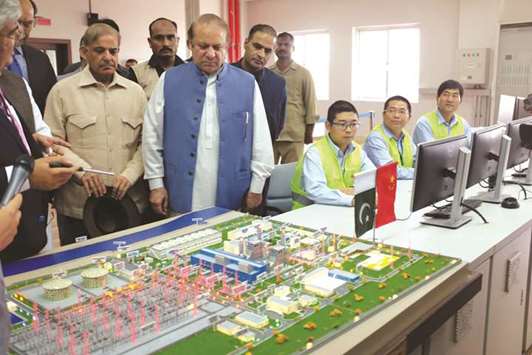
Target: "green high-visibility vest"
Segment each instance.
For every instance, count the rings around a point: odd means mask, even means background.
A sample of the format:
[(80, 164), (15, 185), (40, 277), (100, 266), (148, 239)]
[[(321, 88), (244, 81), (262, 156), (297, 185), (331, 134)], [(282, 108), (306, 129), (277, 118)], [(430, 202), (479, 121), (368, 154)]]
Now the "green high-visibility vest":
[[(319, 153), (321, 162), (327, 182), (327, 186), (332, 189), (348, 188), (353, 186), (353, 176), (361, 170), (361, 148), (359, 144), (352, 142), (355, 148), (345, 157), (344, 164), (344, 170), (340, 165), (335, 151), (328, 141), (327, 137), (324, 137), (313, 144), (317, 149)], [(292, 209), (300, 208), (314, 203), (308, 197), (302, 186), (303, 165), (304, 155), (299, 160), (296, 166), (294, 175), (291, 181), (292, 197), (293, 195)]]
[(436, 111), (434, 111), (423, 115), (426, 117), (431, 128), (434, 139), (442, 139), (461, 135), (465, 134), (465, 129), (463, 123), (463, 118), (455, 113), (455, 118), (457, 123), (451, 127), (450, 134), (447, 126), (440, 124), (440, 120), (438, 115)]
[(404, 136), (403, 141), (403, 154), (401, 155), (397, 145), (397, 141), (392, 137), (387, 136), (381, 123), (374, 128), (374, 131), (378, 132), (382, 137), (386, 143), (389, 152), (394, 162), (395, 162), (400, 166), (410, 168), (414, 167), (414, 161), (412, 147), (412, 141), (410, 135), (406, 132), (403, 131)]

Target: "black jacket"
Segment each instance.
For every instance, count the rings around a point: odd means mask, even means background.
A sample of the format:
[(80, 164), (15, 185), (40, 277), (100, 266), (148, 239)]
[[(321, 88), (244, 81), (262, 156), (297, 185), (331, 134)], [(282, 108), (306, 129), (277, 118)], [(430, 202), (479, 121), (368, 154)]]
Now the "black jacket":
[(44, 114), (44, 110), (46, 102), (46, 99), (53, 85), (57, 82), (57, 78), (47, 55), (39, 50), (28, 45), (22, 45), (23, 54), (27, 65), (29, 84), (34, 98), (42, 114)]
[[(23, 258), (37, 254), (45, 245), (47, 240), (46, 231), (49, 193), (30, 189), (23, 193), (22, 215), (17, 234), (13, 242), (0, 253), (0, 259), (4, 262)], [(29, 96), (25, 86), (20, 77), (7, 71), (3, 71), (0, 83), (2, 90), (16, 111), (24, 131), (28, 143), (35, 159), (42, 157), (41, 148), (34, 140), (32, 136), (34, 128)], [(0, 110), (0, 196), (2, 196), (7, 187), (7, 177), (5, 171), (5, 167), (13, 165), (17, 157), (27, 153), (14, 125), (5, 116)], [(22, 117), (26, 112), (27, 117)]]

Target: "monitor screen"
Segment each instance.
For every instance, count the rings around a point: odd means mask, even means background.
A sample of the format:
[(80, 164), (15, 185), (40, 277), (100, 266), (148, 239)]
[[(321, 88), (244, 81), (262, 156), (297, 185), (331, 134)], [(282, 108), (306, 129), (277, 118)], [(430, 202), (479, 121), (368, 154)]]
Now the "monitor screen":
[(462, 147), (467, 147), (468, 143), (466, 136), (462, 135), (441, 140), (419, 144), (415, 170), (413, 195), (412, 198), (412, 211), (416, 211), (420, 209), (443, 200), (453, 195), (455, 182), (454, 177), (450, 176), (449, 171), (456, 171), (459, 149)]
[(532, 123), (532, 115), (512, 122), (508, 124), (507, 129), (507, 135), (512, 139), (511, 144), (508, 160), (507, 168), (511, 168), (524, 162), (528, 160), (529, 154), (529, 150), (525, 148), (521, 145), (521, 141), (519, 133), (519, 128), (522, 123)]
[(472, 144), (471, 163), (466, 188), (476, 184), (485, 179), (497, 173), (498, 161), (500, 150), (501, 137), (506, 133), (506, 127), (501, 124), (478, 130), (473, 134)]
[(525, 118), (531, 115), (531, 113), (525, 110), (525, 98), (521, 97), (517, 97), (516, 99), (514, 111), (513, 120), (517, 120), (523, 118)]
[(508, 95), (500, 95), (499, 101), (498, 114), (498, 122), (507, 124), (511, 122), (514, 118), (514, 114), (516, 101), (516, 97)]

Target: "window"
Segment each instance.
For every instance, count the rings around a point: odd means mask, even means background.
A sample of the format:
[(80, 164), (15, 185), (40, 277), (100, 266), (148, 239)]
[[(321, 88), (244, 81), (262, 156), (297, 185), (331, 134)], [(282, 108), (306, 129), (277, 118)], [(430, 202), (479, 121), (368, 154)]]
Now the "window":
[(371, 101), (383, 101), (388, 97), (395, 95), (403, 95), (412, 102), (418, 102), (419, 96), (419, 62), (420, 32), (418, 27), (407, 26), (392, 28), (353, 28), (353, 45), (352, 100)]
[(313, 32), (293, 33), (295, 50), (293, 56), (294, 61), (308, 69), (312, 75), (316, 91), (317, 100), (329, 100), (329, 75), (330, 69), (329, 65), (330, 59), (330, 33), (322, 31), (319, 32)]

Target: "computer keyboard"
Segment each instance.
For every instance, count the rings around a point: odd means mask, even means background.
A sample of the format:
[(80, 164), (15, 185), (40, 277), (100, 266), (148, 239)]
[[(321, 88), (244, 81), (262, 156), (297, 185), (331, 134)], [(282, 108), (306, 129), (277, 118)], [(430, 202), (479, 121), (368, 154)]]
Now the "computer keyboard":
[[(449, 219), (452, 207), (451, 202), (443, 207), (435, 209), (424, 214), (425, 217), (429, 217), (439, 219)], [(478, 200), (471, 200), (465, 199), (467, 200), (463, 200), (462, 210), (462, 214), (466, 213), (470, 211), (470, 209), (463, 205), (466, 205), (476, 209), (480, 206), (482, 202)]]

